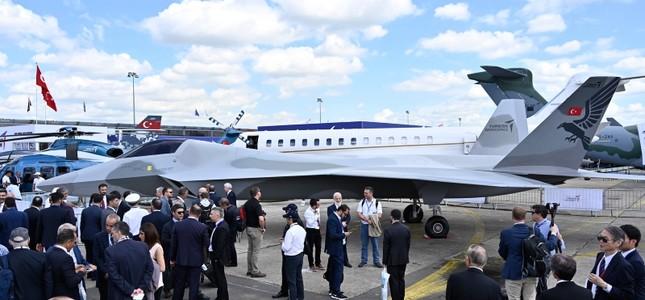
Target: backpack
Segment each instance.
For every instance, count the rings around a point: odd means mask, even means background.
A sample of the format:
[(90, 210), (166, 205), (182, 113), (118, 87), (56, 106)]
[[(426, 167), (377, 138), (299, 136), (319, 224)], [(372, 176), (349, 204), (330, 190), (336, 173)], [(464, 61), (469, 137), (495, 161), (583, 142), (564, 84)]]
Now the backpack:
[(13, 285), (14, 277), (12, 271), (8, 267), (8, 259), (6, 255), (0, 257), (0, 300), (5, 300), (14, 299), (14, 294)]
[(542, 238), (538, 235), (536, 235), (533, 228), (529, 226), (529, 236), (522, 241), (523, 270), (522, 271), (524, 277), (540, 277), (545, 276), (548, 272), (548, 260), (549, 252), (546, 244)]
[(247, 220), (246, 210), (244, 205), (242, 205), (238, 210), (238, 215), (236, 218), (237, 231), (239, 232), (243, 232), (245, 230), (246, 226), (246, 218)]
[[(378, 209), (379, 205), (379, 201), (377, 199), (373, 199), (375, 200), (375, 209)], [(360, 203), (361, 209), (362, 207), (363, 206), (366, 199), (364, 198), (363, 198)]]

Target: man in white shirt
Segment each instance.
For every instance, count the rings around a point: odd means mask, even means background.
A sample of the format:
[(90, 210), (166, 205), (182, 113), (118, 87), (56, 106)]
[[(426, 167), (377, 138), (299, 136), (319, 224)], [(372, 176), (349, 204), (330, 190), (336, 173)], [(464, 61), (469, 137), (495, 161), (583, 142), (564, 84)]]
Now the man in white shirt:
[[(309, 247), (307, 255), (308, 256), (309, 268), (312, 270), (325, 270), (321, 263), (320, 255), (321, 251), (321, 244), (320, 221), (320, 206), (319, 199), (312, 198), (310, 201), (310, 207), (308, 207), (304, 214), (306, 231), (306, 237)], [(314, 246), (315, 248), (315, 266), (314, 263)]]
[(132, 239), (138, 240), (139, 231), (141, 223), (143, 217), (149, 214), (149, 211), (140, 207), (137, 205), (141, 195), (135, 193), (131, 193), (124, 199), (132, 208), (124, 214), (123, 221), (128, 224), (131, 233), (134, 238)]
[(41, 182), (45, 180), (40, 172), (35, 172), (37, 173), (34, 173), (33, 187), (34, 191), (38, 192), (39, 191), (43, 191), (37, 187)]
[(296, 211), (290, 211), (283, 215), (290, 227), (286, 234), (281, 247), (285, 257), (285, 270), (287, 278), (289, 299), (295, 299), (300, 300), (304, 299), (304, 289), (302, 275), (303, 252), (306, 235), (306, 230), (299, 225), (298, 226), (297, 221), (299, 217)]
[(373, 220), (370, 216), (376, 216), (380, 219), (382, 212), (382, 206), (373, 196), (374, 189), (367, 185), (364, 189), (364, 198), (359, 203), (357, 207), (357, 213), (361, 223), (360, 231), (361, 243), (361, 261), (358, 267), (362, 267), (366, 265), (368, 260), (368, 243), (372, 243), (373, 259), (374, 266), (380, 268), (384, 268), (380, 261), (379, 244), (379, 237), (369, 237), (369, 227)]
[(2, 187), (0, 187), (0, 211), (1, 213), (4, 209), (5, 200), (7, 196), (7, 190)]

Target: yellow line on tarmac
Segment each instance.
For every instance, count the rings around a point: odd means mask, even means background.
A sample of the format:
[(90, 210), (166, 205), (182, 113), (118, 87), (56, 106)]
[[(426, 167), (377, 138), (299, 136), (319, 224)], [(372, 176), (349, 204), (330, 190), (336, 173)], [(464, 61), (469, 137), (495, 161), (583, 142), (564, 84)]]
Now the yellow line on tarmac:
[[(410, 286), (405, 290), (406, 300), (418, 300), (433, 294), (445, 292), (448, 276), (464, 263), (461, 259), (451, 259), (444, 264), (441, 268)], [(485, 232), (485, 225), (478, 214), (469, 209), (464, 212), (471, 216), (475, 223), (475, 232), (470, 240), (470, 244), (479, 243), (483, 240)], [(456, 257), (460, 257), (459, 253)]]

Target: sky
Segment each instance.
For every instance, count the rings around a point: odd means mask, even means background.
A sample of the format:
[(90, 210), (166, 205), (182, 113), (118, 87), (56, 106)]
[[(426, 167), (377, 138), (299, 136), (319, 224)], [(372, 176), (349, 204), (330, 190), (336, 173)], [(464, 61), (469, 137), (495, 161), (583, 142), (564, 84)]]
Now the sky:
[[(90, 121), (132, 123), (132, 82), (127, 72), (136, 72), (140, 77), (134, 81), (137, 122), (148, 114), (163, 115), (163, 124), (209, 126), (208, 115), (228, 125), (241, 109), (247, 113), (238, 126), (248, 128), (264, 125), (318, 122), (322, 106), (322, 121), (383, 121), (436, 126), (457, 126), (461, 117), (462, 126), (484, 126), (495, 106), (482, 89), (466, 78), (466, 74), (480, 71), (481, 64), (532, 69), (536, 89), (548, 100), (557, 94), (574, 74), (585, 72), (597, 75), (645, 76), (645, 4), (641, 1), (617, 0), (436, 1), (390, 0), (305, 0), (129, 1), (39, 0), (17, 1), (0, 0), (0, 118), (45, 119), (45, 105), (35, 81), (35, 68), (39, 65), (58, 107), (58, 112), (47, 109), (47, 120)], [(644, 121), (645, 80), (629, 82), (625, 91), (616, 95), (606, 114), (624, 124), (636, 124)], [(27, 112), (28, 98), (38, 106)]]

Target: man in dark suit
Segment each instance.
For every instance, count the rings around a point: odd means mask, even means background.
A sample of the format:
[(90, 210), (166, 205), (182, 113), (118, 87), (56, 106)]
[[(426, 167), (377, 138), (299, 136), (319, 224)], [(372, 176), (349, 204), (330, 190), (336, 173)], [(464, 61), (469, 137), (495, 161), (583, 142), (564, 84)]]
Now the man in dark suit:
[(446, 295), (446, 300), (501, 300), (502, 296), (499, 284), (484, 274), (483, 269), (487, 261), (487, 254), (484, 247), (477, 244), (473, 244), (468, 247), (465, 257), (465, 263), (467, 270), (451, 274), (447, 282)]
[(550, 258), (550, 265), (553, 276), (557, 281), (557, 285), (553, 288), (543, 292), (536, 298), (539, 300), (568, 300), (572, 299), (581, 300), (592, 300), (592, 295), (589, 290), (577, 285), (572, 281), (571, 281), (576, 272), (576, 262), (572, 257), (561, 254), (556, 254)]
[(14, 291), (17, 300), (26, 299), (48, 299), (52, 291), (52, 279), (49, 267), (47, 266), (45, 254), (30, 250), (28, 246), (30, 239), (27, 228), (19, 227), (10, 232), (9, 243), (13, 246), (13, 250), (8, 254), (8, 263), (9, 267), (13, 273), (14, 281)]
[(634, 272), (630, 263), (624, 258), (619, 249), (625, 239), (625, 234), (621, 228), (614, 226), (608, 226), (601, 231), (597, 237), (601, 251), (598, 254), (593, 268), (588, 277), (587, 288), (590, 289), (596, 300), (615, 299), (632, 299), (634, 292)]
[(37, 238), (38, 223), (40, 216), (40, 211), (43, 205), (43, 199), (39, 196), (34, 196), (32, 200), (31, 206), (24, 211), (27, 215), (29, 225), (28, 229), (30, 238), (29, 245), (30, 249), (36, 250)]
[(101, 194), (95, 193), (90, 197), (92, 202), (89, 207), (82, 210), (80, 224), (81, 240), (85, 247), (87, 259), (90, 263), (94, 264), (95, 262), (93, 256), (93, 242), (96, 235), (101, 229), (103, 211), (100, 207), (103, 200)]
[(174, 285), (174, 267), (170, 265), (170, 259), (172, 247), (172, 236), (174, 229), (175, 224), (180, 221), (183, 220), (185, 212), (183, 205), (179, 204), (174, 204), (171, 209), (172, 215), (172, 219), (163, 226), (161, 236), (161, 243), (164, 250), (164, 257), (166, 266), (166, 270), (163, 274), (164, 288), (164, 298), (168, 298), (171, 296), (170, 293)]
[(329, 255), (327, 267), (328, 268), (324, 276), (329, 282), (329, 288), (330, 296), (334, 299), (348, 299), (341, 290), (341, 284), (343, 280), (343, 271), (344, 259), (343, 246), (346, 242), (346, 238), (352, 233), (343, 231), (341, 219), (350, 213), (349, 207), (343, 203), (328, 219), (327, 222), (325, 240), (325, 252)]
[(221, 207), (224, 211), (224, 221), (228, 224), (229, 230), (228, 240), (227, 244), (229, 248), (229, 263), (225, 266), (230, 267), (237, 267), (237, 255), (236, 251), (235, 244), (237, 237), (238, 224), (237, 224), (240, 217), (238, 208), (230, 204), (228, 198), (222, 198), (219, 203)]
[[(113, 213), (118, 215), (118, 208), (120, 204), (122, 201), (122, 195), (117, 191), (113, 191), (106, 195), (107, 206), (102, 212), (102, 228), (106, 227), (105, 226), (105, 220), (108, 215)], [(123, 219), (121, 218), (123, 217), (119, 216), (119, 220)]]
[(175, 266), (174, 274), (175, 275), (173, 300), (179, 300), (183, 299), (184, 290), (187, 284), (189, 287), (189, 299), (197, 299), (201, 271), (200, 269), (204, 261), (203, 253), (209, 244), (208, 227), (198, 221), (202, 208), (197, 204), (190, 207), (190, 216), (176, 224), (173, 231), (170, 264)]
[(401, 218), (401, 210), (395, 209), (390, 212), (392, 225), (384, 230), (383, 247), (383, 263), (387, 266), (387, 271), (390, 275), (389, 279), (389, 283), (392, 300), (403, 300), (405, 297), (405, 279), (404, 279), (406, 267), (409, 261), (409, 252), (411, 240), (411, 235), (409, 229), (400, 222)]
[(106, 249), (114, 244), (111, 234), (112, 229), (115, 224), (121, 220), (116, 213), (112, 213), (106, 217), (104, 230), (95, 235), (93, 243), (93, 256), (94, 263), (97, 267), (97, 274), (96, 285), (99, 291), (100, 299), (105, 300), (107, 299), (108, 279), (106, 264)]
[(16, 202), (15, 198), (11, 197), (6, 197), (5, 202), (5, 211), (0, 214), (0, 243), (6, 247), (10, 250), (12, 249), (8, 241), (11, 231), (16, 228), (21, 227), (28, 228), (29, 225), (28, 220), (26, 213), (17, 210), (16, 206)]
[(237, 205), (236, 200), (237, 202), (236, 194), (234, 193), (233, 188), (231, 184), (227, 182), (227, 183), (224, 184), (224, 189), (225, 195), (231, 205), (237, 207)]
[(162, 205), (162, 201), (158, 198), (154, 198), (151, 202), (152, 212), (141, 219), (141, 224), (150, 223), (154, 225), (157, 230), (158, 234), (161, 235), (163, 227), (172, 217), (168, 216), (161, 212)]
[(117, 222), (113, 227), (111, 233), (112, 238), (115, 243), (114, 245), (106, 249), (106, 260), (105, 264), (108, 275), (108, 299), (113, 300), (124, 300), (131, 299), (136, 295), (143, 295), (149, 288), (150, 283), (152, 279), (153, 266), (148, 247), (142, 242), (131, 240), (128, 236), (130, 229), (127, 223), (123, 222)]
[(229, 261), (229, 249), (228, 245), (229, 241), (229, 226), (222, 217), (224, 213), (222, 208), (216, 207), (211, 210), (210, 217), (211, 220), (215, 225), (210, 237), (209, 252), (210, 261), (213, 268), (214, 276), (216, 280), (217, 290), (217, 295), (216, 300), (228, 300), (229, 298), (227, 286), (227, 281), (225, 276), (224, 267)]
[[(334, 203), (327, 208), (327, 217), (329, 218), (342, 204), (342, 194), (339, 192), (334, 192), (333, 197)], [(341, 223), (345, 232), (349, 231), (348, 230), (348, 226), (351, 220), (351, 216), (349, 214), (341, 219)], [(353, 268), (349, 261), (347, 253), (347, 245), (345, 244), (343, 245), (344, 251), (344, 267)]]
[(507, 228), (500, 233), (500, 240), (498, 253), (505, 261), (501, 274), (505, 281), (505, 286), (509, 300), (531, 299), (535, 299), (536, 295), (537, 277), (525, 277), (522, 272), (523, 268), (522, 241), (529, 236), (529, 228), (525, 223), (526, 210), (520, 207), (515, 207), (512, 211), (512, 217), (514, 224), (511, 228)]
[(625, 232), (625, 240), (620, 248), (622, 254), (628, 262), (632, 265), (634, 273), (634, 285), (635, 289), (634, 294), (634, 300), (645, 300), (645, 266), (642, 258), (637, 249), (641, 238), (641, 234), (639, 229), (632, 225), (628, 224), (619, 227)]
[(56, 244), (57, 236), (57, 230), (59, 226), (65, 223), (75, 224), (73, 216), (69, 214), (69, 212), (61, 206), (62, 204), (63, 194), (56, 192), (50, 194), (50, 207), (46, 208), (41, 211), (37, 232), (38, 242), (37, 249), (47, 249)]
[(76, 239), (76, 234), (74, 230), (68, 229), (63, 229), (57, 236), (56, 243), (51, 250), (47, 251), (46, 256), (47, 263), (51, 268), (53, 283), (52, 297), (62, 296), (63, 297), (69, 297), (73, 299), (80, 299), (79, 285), (83, 279), (85, 268), (83, 265), (75, 266), (74, 262), (69, 253), (74, 247)]

